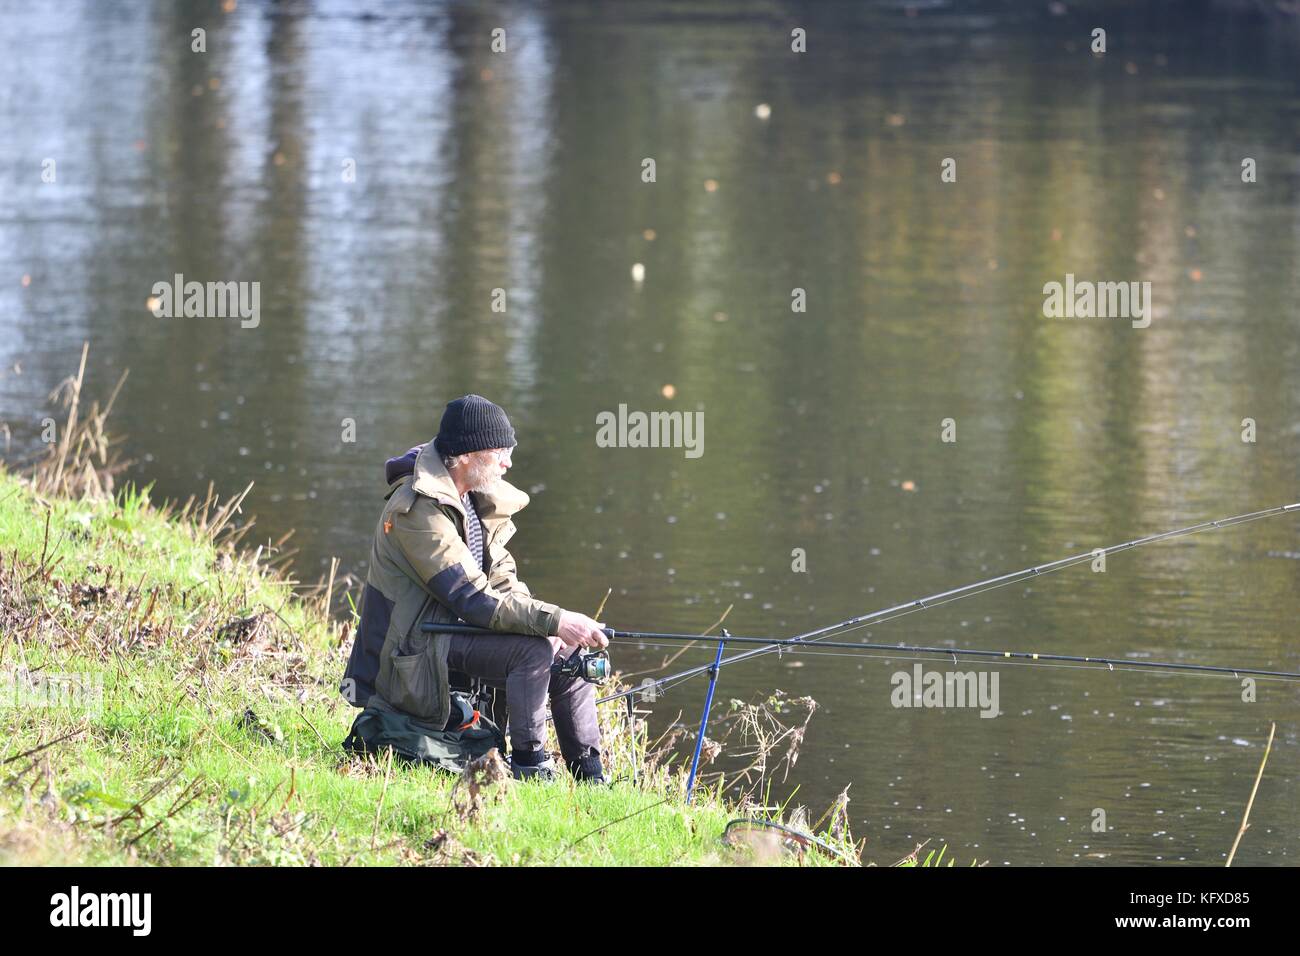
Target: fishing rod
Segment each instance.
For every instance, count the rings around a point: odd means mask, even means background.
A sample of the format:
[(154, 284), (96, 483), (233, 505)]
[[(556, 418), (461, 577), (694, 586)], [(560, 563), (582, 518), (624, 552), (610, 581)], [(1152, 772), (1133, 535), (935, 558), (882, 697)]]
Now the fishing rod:
[[(895, 619), (1001, 587), (1007, 586), (1126, 550), (1209, 530), (1215, 530), (1300, 510), (1300, 502), (1209, 521), (1140, 538), (974, 582), (822, 627), (787, 639), (736, 637), (723, 628), (717, 637), (651, 632), (621, 631), (610, 628), (602, 629), (608, 638), (635, 641), (650, 640), (717, 641), (718, 647), (714, 661), (600, 699), (598, 703), (630, 698), (639, 693), (646, 696), (670, 682), (677, 683), (706, 672), (711, 676), (687, 788), (688, 803), (692, 792), (701, 745), (707, 725), (718, 674), (722, 666), (774, 652), (816, 644), (825, 647), (905, 653), (922, 653), (1049, 662), (1107, 665), (1110, 670), (1140, 668), (1300, 679), (1300, 673), (1170, 662), (1104, 658), (1017, 651), (1002, 651), (827, 641), (829, 635)], [(608, 656), (574, 654), (553, 666), (561, 671), (597, 681), (607, 673)], [(422, 631), (434, 633), (501, 633), (464, 624), (423, 624)], [(762, 645), (724, 659), (723, 649), (728, 642)]]
[[(666, 640), (687, 642), (712, 641), (761, 645), (765, 647), (801, 649), (815, 642), (819, 648), (836, 648), (857, 651), (890, 651), (906, 653), (922, 653), (956, 657), (961, 656), (1026, 660), (1058, 663), (1094, 664), (1115, 667), (1137, 667), (1278, 678), (1300, 680), (1300, 672), (1290, 672), (1188, 663), (1109, 658), (1020, 651), (972, 649), (861, 642), (827, 641), (809, 641), (798, 638), (783, 639), (725, 634), (715, 637), (673, 633), (629, 631), (601, 628), (602, 632), (612, 641), (640, 642), (646, 640)], [(441, 624), (425, 624), (422, 629), (427, 633), (474, 634), (501, 636), (528, 636), (503, 632), (471, 625)], [(645, 686), (600, 699), (598, 703), (616, 700), (628, 694), (644, 692)], [(719, 666), (750, 655), (737, 655), (719, 662)], [(702, 671), (706, 671), (714, 665), (701, 665)]]

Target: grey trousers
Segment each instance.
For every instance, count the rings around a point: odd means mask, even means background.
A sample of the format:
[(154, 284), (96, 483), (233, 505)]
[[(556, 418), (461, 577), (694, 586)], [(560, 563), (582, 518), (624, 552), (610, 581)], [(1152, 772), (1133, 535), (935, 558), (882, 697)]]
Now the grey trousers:
[(595, 704), (596, 686), (579, 678), (552, 676), (550, 672), (553, 654), (550, 643), (542, 637), (453, 634), (449, 636), (448, 670), (480, 679), (491, 688), (504, 690), (509, 714), (509, 737), (512, 750), (527, 751), (540, 749), (545, 739), (546, 706), (549, 697), (557, 737), (565, 761), (575, 761), (591, 752), (599, 753), (601, 744)]

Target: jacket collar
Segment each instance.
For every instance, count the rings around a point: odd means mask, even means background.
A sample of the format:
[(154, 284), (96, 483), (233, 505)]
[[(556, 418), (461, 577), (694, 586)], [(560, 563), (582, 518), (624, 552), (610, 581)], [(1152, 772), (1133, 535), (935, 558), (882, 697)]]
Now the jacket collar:
[[(455, 485), (431, 440), (421, 448), (416, 459), (411, 487), (413, 491), (454, 507), (464, 515), (464, 509)], [(485, 525), (499, 523), (527, 506), (530, 500), (529, 495), (517, 487), (502, 479), (496, 491), (488, 493), (480, 492), (471, 492), (480, 519)]]

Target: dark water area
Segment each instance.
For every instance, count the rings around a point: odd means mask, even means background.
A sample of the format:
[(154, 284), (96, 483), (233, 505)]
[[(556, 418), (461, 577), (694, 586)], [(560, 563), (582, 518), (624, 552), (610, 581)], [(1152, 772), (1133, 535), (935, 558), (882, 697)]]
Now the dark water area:
[[(534, 496), (510, 548), (537, 596), (588, 613), (612, 587), (604, 618), (615, 627), (696, 632), (731, 606), (732, 632), (786, 636), (967, 582), (1153, 532), (1300, 500), (1300, 24), (1214, 3), (250, 3), (0, 3), (0, 410), (14, 456), (38, 447), (48, 396), (90, 342), (89, 393), (103, 395), (130, 368), (112, 423), (156, 499), (253, 486), (259, 541), (296, 529), (297, 576), (314, 581), (334, 558), (362, 577), (388, 457), (430, 439), (447, 400), (473, 390), (505, 406), (520, 437), (510, 480)], [(1263, 680), (1248, 704), (1238, 679), (999, 664), (1000, 712), (893, 707), (891, 676), (913, 659), (824, 653), (755, 659), (723, 671), (719, 697), (751, 700), (776, 688), (819, 700), (797, 766), (775, 793), (821, 811), (850, 783), (850, 818), (871, 859), (888, 863), (925, 838), (993, 864), (1221, 863), (1234, 838), (1272, 720), (1279, 732), (1238, 861), (1292, 865), (1300, 855), (1300, 697), (1294, 684)], [(1300, 670), (1300, 524), (1290, 515), (1111, 556), (1104, 575), (1084, 566), (856, 632), (848, 638)], [(1151, 282), (1151, 322), (1044, 317), (1044, 283), (1088, 279)], [(597, 414), (628, 409), (704, 412), (703, 450), (598, 447)], [(185, 280), (260, 283), (260, 318), (155, 318), (147, 305), (155, 283)], [(655, 703), (655, 723), (697, 719), (706, 686), (697, 678)], [(671, 651), (619, 649), (617, 665), (642, 671)], [(1107, 30), (1107, 54), (1089, 52), (1094, 27)], [(807, 54), (790, 52), (793, 28), (807, 29)], [(656, 159), (656, 183), (641, 182), (643, 158)], [(490, 50), (495, 27), (506, 29), (507, 53)], [(191, 52), (193, 29), (206, 30), (206, 53)]]

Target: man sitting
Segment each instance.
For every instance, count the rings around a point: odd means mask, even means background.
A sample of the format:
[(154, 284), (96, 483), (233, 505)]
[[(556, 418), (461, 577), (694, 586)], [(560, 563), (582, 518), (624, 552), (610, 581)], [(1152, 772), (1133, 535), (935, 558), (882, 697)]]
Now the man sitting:
[[(344, 680), (350, 703), (363, 708), (373, 694), (394, 709), (441, 727), (453, 719), (449, 696), (449, 671), (462, 672), (506, 693), (511, 761), (513, 776), (553, 779), (557, 771), (543, 749), (548, 696), (562, 755), (576, 779), (604, 783), (594, 685), (575, 676), (553, 675), (550, 666), (558, 653), (608, 646), (601, 624), (585, 615), (537, 600), (517, 576), (515, 560), (504, 546), (516, 530), (511, 517), (527, 505), (530, 496), (504, 480), (517, 440), (503, 409), (474, 393), (447, 404), (436, 439), (386, 463), (390, 492), (375, 532), (357, 635)], [(422, 622), (470, 624), (506, 633), (498, 635), (428, 634), (419, 629)]]

